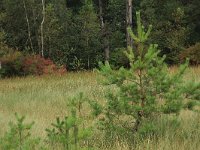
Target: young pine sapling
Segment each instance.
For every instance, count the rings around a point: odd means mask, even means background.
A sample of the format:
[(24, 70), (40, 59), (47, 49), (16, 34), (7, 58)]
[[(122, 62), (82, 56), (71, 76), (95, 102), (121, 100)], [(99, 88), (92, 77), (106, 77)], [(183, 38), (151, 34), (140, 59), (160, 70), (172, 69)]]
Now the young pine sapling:
[(134, 34), (130, 27), (128, 30), (135, 46), (135, 50), (129, 47), (125, 54), (129, 60), (130, 66), (129, 68), (122, 67), (118, 70), (113, 70), (107, 61), (106, 64), (100, 63), (100, 74), (104, 77), (105, 81), (104, 83), (109, 86), (112, 90), (107, 91), (106, 101), (105, 105), (101, 105), (95, 102), (91, 103), (94, 109), (94, 114), (98, 116), (101, 114), (100, 120), (104, 128), (118, 130), (128, 129), (135, 133), (138, 131), (145, 122), (151, 121), (152, 117), (159, 116), (162, 114), (174, 114), (178, 115), (181, 110), (185, 108), (193, 109), (195, 104), (197, 104), (200, 99), (200, 83), (191, 82), (190, 84), (185, 84), (183, 76), (188, 66), (188, 59), (185, 64), (181, 65), (177, 72), (171, 75), (170, 71), (165, 62), (165, 56), (161, 57), (159, 56), (160, 52), (157, 44), (149, 44), (147, 42), (152, 28), (151, 24), (146, 32), (145, 29), (141, 22), (140, 12), (136, 12), (137, 22), (137, 34)]

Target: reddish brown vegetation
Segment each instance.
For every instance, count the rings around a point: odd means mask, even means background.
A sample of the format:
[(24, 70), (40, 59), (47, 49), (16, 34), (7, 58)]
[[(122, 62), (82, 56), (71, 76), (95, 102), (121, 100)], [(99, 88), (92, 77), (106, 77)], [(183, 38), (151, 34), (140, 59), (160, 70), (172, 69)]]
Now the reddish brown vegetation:
[(23, 69), (25, 74), (41, 75), (46, 74), (50, 74), (57, 73), (62, 74), (66, 72), (66, 70), (64, 66), (58, 67), (54, 64), (52, 60), (48, 59), (44, 59), (44, 58), (38, 55), (30, 55), (32, 56), (28, 56), (24, 58), (23, 63)]
[(200, 64), (200, 43), (196, 43), (196, 44), (188, 48), (181, 53), (180, 56), (181, 61), (186, 60), (184, 59), (188, 58), (190, 59), (190, 63), (193, 65), (197, 65)]
[(39, 55), (26, 55), (24, 56), (21, 52), (17, 51), (15, 51), (6, 47), (5, 47), (1, 57), (0, 56), (0, 60), (2, 67), (0, 71), (0, 76), (3, 77), (17, 76), (26, 75), (34, 75), (53, 74), (59, 74), (61, 75), (65, 73), (66, 72), (66, 68), (63, 66), (59, 66), (61, 67), (56, 66), (52, 60), (43, 58)]

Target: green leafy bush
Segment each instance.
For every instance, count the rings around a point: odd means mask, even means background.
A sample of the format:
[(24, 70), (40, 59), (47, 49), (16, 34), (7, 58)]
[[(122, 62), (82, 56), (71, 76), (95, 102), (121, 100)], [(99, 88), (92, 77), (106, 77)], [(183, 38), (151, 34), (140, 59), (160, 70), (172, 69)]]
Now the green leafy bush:
[(84, 69), (83, 65), (84, 67), (84, 64), (83, 64), (81, 59), (79, 59), (75, 56), (72, 62), (71, 64), (70, 62), (69, 68), (71, 68), (71, 70), (75, 71), (79, 71)]
[(117, 49), (112, 52), (111, 51), (111, 56), (109, 62), (114, 68), (118, 68), (122, 66), (128, 67), (129, 65), (129, 63), (124, 53), (124, 50), (126, 49), (120, 48), (122, 49)]

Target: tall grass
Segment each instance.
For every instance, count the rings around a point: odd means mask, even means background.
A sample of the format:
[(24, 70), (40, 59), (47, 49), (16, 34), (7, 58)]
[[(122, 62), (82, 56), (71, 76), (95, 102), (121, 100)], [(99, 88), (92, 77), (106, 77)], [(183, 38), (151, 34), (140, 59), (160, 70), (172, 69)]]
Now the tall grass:
[[(36, 124), (33, 129), (33, 135), (43, 137), (46, 135), (45, 131), (55, 119), (55, 118), (59, 116), (61, 117), (66, 115), (67, 111), (67, 100), (81, 92), (86, 96), (93, 100), (102, 101), (104, 100), (104, 87), (97, 82), (97, 74), (93, 72), (80, 72), (78, 73), (68, 73), (62, 76), (51, 76), (31, 77), (6, 79), (0, 80), (0, 137), (4, 134), (7, 129), (7, 124), (14, 119), (14, 112), (27, 116), (27, 121), (30, 121), (34, 120)], [(146, 149), (153, 150), (193, 150), (200, 149), (200, 115), (190, 111), (182, 111), (180, 117), (180, 126), (177, 128), (171, 126), (167, 118), (164, 118), (163, 121), (158, 123), (159, 132), (158, 137), (147, 138), (138, 140), (138, 142), (131, 145), (130, 139), (122, 140), (116, 138), (114, 146), (109, 146), (100, 134), (96, 133), (96, 145), (102, 149), (124, 150), (133, 149), (142, 150)], [(184, 80), (192, 79), (195, 81), (200, 81), (200, 67), (193, 67), (188, 70)], [(176, 71), (176, 67), (170, 69), (171, 74)], [(163, 126), (167, 129), (165, 133), (161, 132)], [(85, 111), (90, 111), (86, 109)]]

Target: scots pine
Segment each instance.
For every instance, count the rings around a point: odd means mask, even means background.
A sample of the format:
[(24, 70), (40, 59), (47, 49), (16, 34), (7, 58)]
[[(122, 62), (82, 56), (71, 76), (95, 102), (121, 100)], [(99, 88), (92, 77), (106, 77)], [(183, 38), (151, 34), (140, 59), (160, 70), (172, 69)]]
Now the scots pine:
[(16, 113), (15, 115), (16, 119), (16, 123), (12, 122), (11, 121), (9, 125), (10, 129), (8, 132), (7, 131), (4, 137), (0, 139), (0, 149), (9, 150), (15, 150), (13, 149), (22, 150), (34, 150), (45, 149), (41, 147), (40, 146), (40, 139), (38, 138), (32, 138), (31, 135), (31, 130), (34, 124), (34, 122), (28, 123), (24, 123), (25, 117), (26, 116), (20, 116)]
[(156, 129), (152, 122), (153, 118), (158, 117), (163, 114), (175, 114), (174, 116), (178, 115), (182, 109), (193, 109), (200, 99), (200, 84), (198, 83), (190, 82), (190, 84), (185, 84), (184, 78), (184, 74), (188, 66), (188, 59), (185, 64), (181, 65), (176, 73), (170, 73), (170, 69), (165, 62), (165, 56), (160, 57), (160, 52), (157, 44), (152, 44), (148, 45), (148, 39), (152, 29), (151, 24), (146, 31), (141, 21), (140, 12), (136, 12), (137, 22), (137, 31), (135, 35), (129, 26), (128, 30), (136, 48), (133, 49), (129, 47), (127, 51), (124, 52), (129, 61), (130, 67), (126, 68), (122, 67), (118, 70), (113, 70), (108, 62), (99, 64), (100, 67), (99, 72), (104, 78), (104, 82), (108, 87), (106, 99), (106, 103), (103, 105), (93, 102), (91, 106), (93, 107), (95, 116), (100, 115), (100, 124), (103, 129), (110, 129), (110, 131), (130, 131), (134, 133), (143, 132), (145, 128), (152, 130), (156, 130)]
[(87, 98), (83, 96), (83, 93), (81, 93), (76, 97), (70, 99), (68, 105), (70, 109), (69, 115), (67, 116), (62, 120), (58, 117), (55, 123), (52, 123), (53, 128), (51, 129), (46, 129), (47, 132), (48, 142), (51, 146), (56, 148), (56, 147), (60, 146), (65, 150), (78, 150), (88, 148), (86, 149), (91, 149), (90, 145), (89, 144), (89, 140), (92, 134), (92, 128), (88, 127), (85, 127), (84, 122), (84, 116), (82, 112), (83, 103), (86, 102)]

